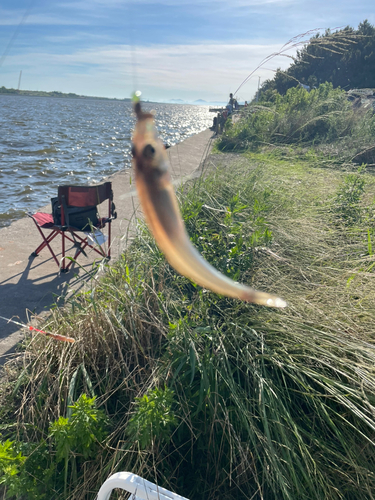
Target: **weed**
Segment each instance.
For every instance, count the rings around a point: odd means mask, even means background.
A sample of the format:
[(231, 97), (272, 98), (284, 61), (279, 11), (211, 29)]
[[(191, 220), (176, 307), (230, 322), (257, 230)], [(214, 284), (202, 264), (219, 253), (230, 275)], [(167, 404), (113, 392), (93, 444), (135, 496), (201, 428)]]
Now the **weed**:
[(106, 421), (104, 412), (95, 408), (95, 397), (90, 399), (84, 393), (80, 397), (72, 406), (68, 407), (72, 410), (70, 418), (61, 417), (50, 425), (49, 432), (49, 437), (55, 442), (56, 456), (56, 463), (64, 462), (64, 496), (66, 496), (68, 483), (68, 479), (69, 459), (71, 462), (71, 474), (74, 482), (77, 482), (77, 470), (78, 466), (76, 456), (77, 454), (82, 456), (84, 460), (94, 457), (98, 447), (105, 435), (104, 428)]
[(342, 221), (347, 225), (352, 225), (361, 221), (363, 212), (360, 202), (365, 188), (365, 179), (361, 175), (362, 169), (359, 172), (346, 175), (343, 183), (339, 188), (333, 203), (332, 209), (336, 217)]
[(135, 411), (129, 422), (127, 429), (127, 433), (132, 441), (138, 441), (141, 449), (149, 447), (156, 440), (160, 442), (169, 442), (172, 431), (176, 424), (176, 419), (172, 411), (172, 407), (174, 400), (173, 395), (173, 391), (166, 387), (163, 389), (156, 388), (149, 393), (140, 398), (136, 398), (135, 403)]
[(21, 453), (16, 451), (14, 442), (7, 440), (4, 442), (0, 442), (0, 484), (6, 484), (9, 489), (11, 494), (15, 490), (16, 486), (15, 478), (18, 474), (20, 469), (26, 458)]
[[(71, 407), (72, 411), (70, 418), (61, 417), (50, 425), (48, 438), (50, 442), (50, 449), (47, 448), (47, 443), (43, 439), (38, 443), (25, 443), (8, 440), (0, 443), (0, 483), (6, 486), (9, 497), (13, 496), (41, 500), (45, 498), (52, 498), (52, 491), (58, 492), (60, 485), (63, 485), (63, 494), (66, 499), (68, 489), (68, 485), (72, 486), (76, 483), (81, 467), (86, 460), (94, 457), (100, 444), (106, 436), (105, 429), (107, 422), (104, 412), (95, 408), (95, 398), (89, 398), (83, 393)], [(63, 471), (63, 482), (60, 478)], [(58, 464), (62, 463), (62, 467)]]

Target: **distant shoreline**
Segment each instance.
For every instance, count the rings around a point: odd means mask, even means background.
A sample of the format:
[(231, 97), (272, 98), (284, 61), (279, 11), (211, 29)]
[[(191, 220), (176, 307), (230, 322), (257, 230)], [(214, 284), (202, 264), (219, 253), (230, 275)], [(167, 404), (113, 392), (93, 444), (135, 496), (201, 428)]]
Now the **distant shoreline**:
[[(84, 99), (107, 100), (121, 102), (131, 102), (132, 98), (123, 98), (92, 96), (79, 95), (74, 93), (65, 93), (57, 91), (41, 91), (23, 90), (19, 90), (2, 86), (0, 89), (0, 95), (22, 96), (39, 97), (69, 98), (76, 99)], [(212, 106), (225, 106), (226, 103), (217, 101), (209, 102), (200, 99), (193, 102), (191, 101), (184, 101), (180, 99), (171, 99), (164, 101), (157, 101), (145, 100), (144, 103), (157, 104), (174, 104), (189, 105)]]
[(117, 98), (112, 98), (93, 96), (88, 96), (80, 95), (73, 93), (64, 93), (57, 91), (53, 91), (49, 92), (45, 91), (18, 90), (13, 88), (9, 89), (2, 86), (0, 89), (0, 95), (24, 96), (39, 97), (50, 97), (61, 98), (84, 99), (109, 100), (112, 100), (124, 102), (131, 102), (131, 98), (125, 98), (121, 99)]

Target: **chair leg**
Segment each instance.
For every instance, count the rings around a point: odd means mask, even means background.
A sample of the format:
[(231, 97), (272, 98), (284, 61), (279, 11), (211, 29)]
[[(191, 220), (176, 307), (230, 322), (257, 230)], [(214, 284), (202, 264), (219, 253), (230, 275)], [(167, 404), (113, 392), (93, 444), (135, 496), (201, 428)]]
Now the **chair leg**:
[[(40, 227), (33, 218), (43, 241), (31, 255), (32, 257), (36, 257), (46, 247), (48, 248), (57, 265), (60, 269), (60, 273), (68, 273), (70, 266), (74, 263), (71, 261), (67, 264), (65, 261), (66, 240), (68, 240), (74, 244), (78, 242), (71, 238), (64, 232), (54, 228), (51, 233), (46, 237)], [(88, 243), (87, 238), (83, 239), (76, 233), (74, 233), (75, 237), (81, 245), (74, 256), (74, 260), (84, 251), (87, 246), (91, 248), (103, 258), (110, 260), (110, 241), (111, 233), (109, 224), (108, 249), (108, 253), (101, 247), (92, 246)], [(50, 243), (59, 233), (62, 238), (62, 257), (61, 261), (58, 260), (51, 247)]]
[[(81, 253), (83, 253), (88, 246), (97, 253), (103, 258), (107, 258), (105, 251), (101, 247), (97, 248), (92, 246), (88, 243), (87, 238), (82, 238), (74, 231), (74, 239), (64, 233), (64, 239), (68, 240), (74, 244), (78, 242), (81, 246), (77, 250), (74, 257), (75, 261)], [(71, 260), (67, 265), (64, 258), (63, 265), (60, 272), (64, 273), (68, 272), (70, 267), (74, 263)], [(65, 241), (63, 247), (65, 250)]]
[(60, 265), (49, 243), (59, 234), (59, 231), (55, 230), (53, 230), (51, 234), (48, 235), (48, 237), (45, 236), (40, 227), (35, 221), (34, 219), (33, 219), (36, 226), (43, 239), (43, 241), (31, 255), (32, 256), (37, 257), (41, 251), (47, 246), (51, 254), (55, 261), (58, 266)]
[[(79, 249), (77, 247), (77, 250), (74, 256), (74, 260), (76, 260), (80, 254), (84, 252), (85, 249), (88, 245), (89, 244), (80, 238), (84, 243)], [(71, 261), (66, 265), (64, 273), (65, 271), (66, 273), (69, 269), (69, 268), (73, 263), (73, 261)], [(78, 236), (76, 235), (75, 235), (76, 237)], [(72, 239), (71, 241), (73, 241)]]
[(62, 231), (62, 257), (60, 271), (61, 273), (65, 273), (68, 272), (68, 269), (66, 265), (65, 264), (65, 231)]
[(41, 229), (37, 226), (44, 240), (39, 246), (33, 253), (36, 256), (47, 246), (50, 250), (51, 251), (49, 244), (57, 235), (58, 233), (59, 232), (55, 230), (47, 237), (42, 233)]
[(108, 248), (107, 257), (109, 261), (111, 257), (111, 220), (108, 225)]

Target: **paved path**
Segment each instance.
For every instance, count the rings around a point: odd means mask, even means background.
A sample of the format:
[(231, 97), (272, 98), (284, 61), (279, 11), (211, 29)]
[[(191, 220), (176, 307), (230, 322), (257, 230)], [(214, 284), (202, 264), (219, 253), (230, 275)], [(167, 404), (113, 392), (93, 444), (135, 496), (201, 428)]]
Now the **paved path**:
[[(81, 255), (78, 261), (84, 269), (75, 266), (69, 273), (60, 275), (56, 264), (46, 247), (39, 256), (34, 258), (29, 256), (41, 242), (41, 238), (32, 220), (26, 217), (0, 230), (0, 315), (27, 323), (32, 316), (47, 314), (53, 304), (64, 304), (64, 299), (71, 291), (80, 289), (88, 278), (93, 262), (98, 255), (94, 252), (88, 253), (88, 259)], [(112, 224), (112, 253), (114, 260), (125, 247), (133, 229), (139, 206), (131, 170), (123, 170), (108, 178), (113, 182), (114, 198), (118, 218)], [(168, 149), (172, 175), (174, 183), (179, 184), (190, 178), (198, 175), (211, 148), (212, 142), (212, 131), (206, 130)], [(22, 339), (22, 329), (15, 325), (0, 319), (0, 365), (4, 362), (14, 349), (15, 345)], [(56, 242), (54, 249), (59, 253), (60, 245)], [(50, 205), (40, 210), (50, 212)]]

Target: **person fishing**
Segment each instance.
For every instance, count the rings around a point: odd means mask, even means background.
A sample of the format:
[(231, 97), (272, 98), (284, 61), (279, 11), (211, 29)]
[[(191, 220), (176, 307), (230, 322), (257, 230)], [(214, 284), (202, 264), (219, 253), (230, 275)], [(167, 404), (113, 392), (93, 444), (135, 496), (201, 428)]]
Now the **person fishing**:
[(233, 95), (231, 92), (229, 95), (229, 101), (226, 107), (227, 111), (228, 109), (228, 114), (231, 114), (233, 112), (235, 103), (235, 98), (234, 100)]

